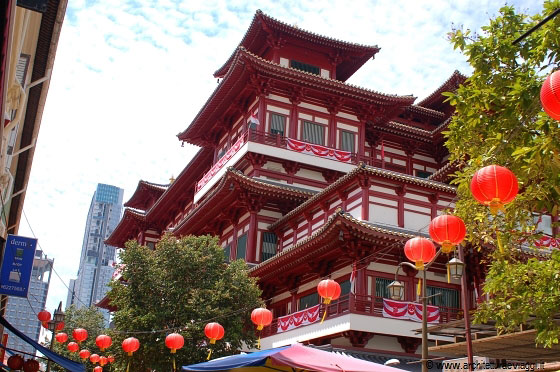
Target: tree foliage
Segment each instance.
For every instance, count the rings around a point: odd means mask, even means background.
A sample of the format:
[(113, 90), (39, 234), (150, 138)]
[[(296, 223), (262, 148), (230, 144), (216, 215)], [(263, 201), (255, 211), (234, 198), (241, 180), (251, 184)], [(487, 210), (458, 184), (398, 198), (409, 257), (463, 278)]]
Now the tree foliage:
[[(85, 349), (89, 350), (92, 354), (96, 353), (100, 355), (109, 355), (106, 353), (102, 353), (95, 344), (95, 337), (108, 331), (104, 327), (104, 320), (103, 315), (96, 307), (88, 307), (77, 308), (72, 304), (65, 312), (65, 320), (64, 318), (65, 328), (60, 332), (65, 332), (68, 336), (68, 342), (61, 344), (55, 341), (53, 348), (55, 352), (75, 361), (82, 362), (79, 357), (78, 352), (72, 353), (67, 350), (67, 343), (74, 341), (72, 337), (72, 331), (77, 328), (85, 328), (88, 332), (88, 337), (85, 341), (80, 343), (80, 350)], [(53, 363), (51, 368), (55, 371), (63, 372), (65, 369)], [(93, 370), (94, 366), (89, 360), (85, 362), (86, 370)], [(50, 332), (44, 345), (50, 347)]]
[[(510, 330), (531, 319), (538, 332), (537, 342), (549, 345), (558, 342), (560, 330), (551, 317), (560, 311), (560, 301), (558, 279), (560, 271), (560, 256), (557, 251), (548, 259), (528, 259), (519, 252), (526, 246), (534, 246), (535, 240), (540, 238), (535, 221), (541, 213), (558, 216), (558, 202), (560, 198), (560, 135), (559, 122), (552, 119), (542, 111), (539, 97), (542, 84), (547, 74), (557, 67), (560, 60), (560, 17), (555, 18), (517, 44), (511, 44), (514, 40), (560, 6), (559, 1), (546, 1), (542, 13), (531, 17), (517, 12), (510, 6), (503, 7), (497, 17), (489, 21), (480, 34), (473, 34), (470, 30), (455, 29), (450, 34), (450, 40), (467, 58), (474, 71), (465, 84), (453, 93), (447, 93), (449, 101), (457, 109), (446, 135), (451, 161), (460, 163), (462, 167), (454, 181), (458, 187), (457, 214), (467, 221), (469, 243), (479, 249), (486, 247), (502, 247), (491, 250), (488, 259), (489, 269), (484, 288), (491, 300), (481, 306), (475, 318), (476, 321), (496, 320), (498, 327), (503, 330)], [(493, 217), (487, 208), (478, 204), (470, 195), (469, 184), (475, 171), (491, 163), (505, 166), (515, 173), (520, 183), (520, 194), (503, 212)]]
[[(229, 264), (224, 263), (223, 249), (217, 244), (217, 239), (209, 236), (177, 238), (168, 234), (159, 242), (154, 251), (131, 240), (120, 255), (123, 266), (123, 281), (112, 282), (109, 294), (112, 304), (118, 308), (114, 315), (114, 342), (118, 343), (130, 336), (138, 338), (141, 344), (140, 350), (132, 356), (130, 369), (136, 371), (148, 370), (163, 371), (171, 370), (172, 357), (164, 342), (166, 335), (174, 331), (180, 333), (185, 339), (185, 346), (176, 353), (177, 366), (205, 361), (208, 351), (203, 330), (206, 324), (213, 321), (219, 322), (225, 329), (225, 337), (212, 346), (214, 358), (237, 352), (243, 344), (253, 345), (255, 341), (254, 327), (250, 321), (251, 310), (261, 305), (260, 292), (256, 284), (256, 279), (248, 276), (246, 264), (240, 259)], [(117, 357), (123, 367), (128, 358), (122, 353)]]

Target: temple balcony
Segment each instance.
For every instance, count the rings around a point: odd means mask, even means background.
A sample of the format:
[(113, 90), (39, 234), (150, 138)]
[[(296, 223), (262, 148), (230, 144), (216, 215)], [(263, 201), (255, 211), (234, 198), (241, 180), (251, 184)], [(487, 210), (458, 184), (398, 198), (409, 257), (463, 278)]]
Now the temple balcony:
[(310, 143), (275, 134), (250, 129), (243, 133), (212, 167), (197, 183), (194, 198), (194, 203), (198, 202), (218, 181), (230, 166), (235, 166), (248, 152), (270, 156), (285, 160), (308, 164), (318, 167), (346, 173), (353, 169), (360, 162), (370, 165), (395, 171), (402, 170), (391, 168), (391, 164), (386, 164), (380, 160), (336, 149)]
[[(355, 333), (374, 335), (382, 335), (399, 338), (420, 338), (416, 331), (421, 327), (421, 322), (405, 319), (387, 317), (384, 313), (384, 298), (375, 296), (347, 294), (328, 305), (325, 320), (321, 323), (325, 306), (320, 304), (315, 316), (313, 312), (314, 307), (293, 313), (289, 315), (273, 319), (271, 325), (264, 328), (261, 334), (261, 348), (265, 349), (287, 345), (297, 342), (332, 339), (354, 332)], [(431, 325), (445, 323), (462, 318), (462, 309), (440, 306), (427, 306), (430, 312), (436, 307), (439, 311), (439, 317), (434, 321), (428, 316)], [(448, 338), (429, 335), (430, 340), (448, 340)], [(403, 303), (408, 313), (412, 305)], [(302, 321), (303, 318), (310, 318), (311, 322)], [(304, 313), (311, 310), (309, 314)]]

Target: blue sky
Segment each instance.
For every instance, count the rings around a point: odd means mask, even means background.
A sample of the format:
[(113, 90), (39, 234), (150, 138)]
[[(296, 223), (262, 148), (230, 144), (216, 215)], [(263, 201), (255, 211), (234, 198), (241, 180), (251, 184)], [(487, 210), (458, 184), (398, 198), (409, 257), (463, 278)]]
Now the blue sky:
[[(381, 47), (381, 51), (350, 79), (349, 83), (382, 92), (402, 95), (411, 94), (421, 99), (433, 91), (457, 69), (466, 74), (470, 71), (462, 56), (454, 50), (445, 37), (454, 24), (477, 30), (504, 4), (500, 1), (464, 0), (310, 1), (247, 1), (97, 0), (70, 0), (64, 22), (24, 206), (24, 210), (44, 251), (55, 260), (55, 268), (66, 283), (76, 276), (88, 207), (98, 182), (125, 188), (125, 202), (131, 196), (140, 179), (163, 184), (180, 172), (197, 150), (191, 146), (182, 147), (175, 135), (186, 128), (216, 86), (212, 73), (227, 59), (243, 37), (257, 9), (282, 21), (316, 33), (348, 41)], [(67, 290), (59, 279), (53, 274), (47, 306), (51, 311), (66, 298)], [(543, 8), (536, 0), (508, 2), (532, 15)], [(28, 226), (22, 217), (20, 235), (33, 236)]]

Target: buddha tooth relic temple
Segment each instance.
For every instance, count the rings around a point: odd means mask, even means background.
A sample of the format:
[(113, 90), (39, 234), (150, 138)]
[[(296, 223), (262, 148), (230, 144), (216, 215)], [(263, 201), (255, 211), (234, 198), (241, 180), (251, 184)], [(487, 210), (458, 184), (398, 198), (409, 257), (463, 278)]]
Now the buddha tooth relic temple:
[[(273, 311), (273, 323), (263, 329), (261, 344), (263, 349), (301, 342), (323, 345), (379, 356), (414, 359), (420, 355), (421, 336), (414, 331), (419, 329), (422, 312), (416, 303), (418, 279), (414, 270), (400, 271), (399, 280), (405, 284), (404, 301), (390, 301), (387, 285), (393, 281), (397, 264), (405, 260), (403, 244), (414, 236), (427, 236), (430, 220), (453, 206), (457, 190), (447, 183), (454, 168), (447, 161), (448, 155), (442, 133), (454, 112), (441, 93), (456, 89), (466, 78), (456, 71), (430, 95), (416, 104), (416, 97), (383, 93), (345, 83), (353, 74), (380, 51), (379, 47), (356, 44), (318, 35), (284, 23), (257, 11), (242, 41), (225, 63), (213, 75), (220, 83), (187, 128), (177, 136), (179, 140), (199, 146), (200, 150), (171, 185), (161, 185), (140, 180), (119, 224), (106, 243), (121, 248), (132, 239), (153, 248), (160, 237), (168, 231), (178, 236), (210, 234), (218, 236), (227, 261), (243, 258), (250, 267), (250, 275), (257, 277), (268, 307)], [(427, 273), (428, 294), (441, 293), (429, 299), (428, 318), (429, 323), (445, 323), (462, 317), (460, 281), (453, 279), (448, 283), (445, 264), (447, 259), (443, 254)], [(470, 303), (464, 308), (472, 308), (479, 293), (483, 275), (477, 252), (468, 252), (466, 270)], [(316, 286), (326, 276), (336, 280), (342, 287), (342, 296), (326, 307), (325, 321), (320, 323), (324, 306), (320, 306)], [(110, 307), (106, 298), (100, 306)]]

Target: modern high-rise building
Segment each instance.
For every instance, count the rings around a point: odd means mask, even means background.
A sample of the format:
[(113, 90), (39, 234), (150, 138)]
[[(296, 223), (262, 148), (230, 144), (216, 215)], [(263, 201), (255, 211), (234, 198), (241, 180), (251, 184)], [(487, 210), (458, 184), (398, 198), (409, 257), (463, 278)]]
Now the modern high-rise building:
[[(108, 284), (114, 272), (115, 247), (104, 244), (105, 239), (110, 235), (117, 225), (121, 216), (124, 190), (114, 186), (102, 184), (98, 184), (91, 203), (86, 223), (77, 279), (71, 280), (66, 306), (74, 305), (78, 307), (92, 306), (104, 297), (108, 289)], [(103, 310), (107, 326), (109, 322), (109, 313)]]
[[(41, 324), (37, 318), (37, 313), (45, 308), (46, 302), (52, 271), (53, 259), (48, 259), (41, 250), (36, 249), (29, 289), (28, 298), (10, 297), (5, 315), (6, 320), (19, 330), (34, 340), (39, 341), (41, 329)], [(35, 355), (35, 350), (32, 346), (7, 331), (8, 335), (8, 347)]]

